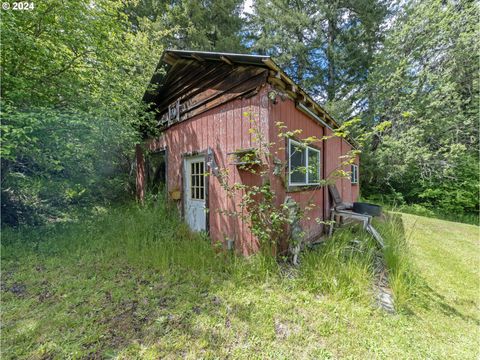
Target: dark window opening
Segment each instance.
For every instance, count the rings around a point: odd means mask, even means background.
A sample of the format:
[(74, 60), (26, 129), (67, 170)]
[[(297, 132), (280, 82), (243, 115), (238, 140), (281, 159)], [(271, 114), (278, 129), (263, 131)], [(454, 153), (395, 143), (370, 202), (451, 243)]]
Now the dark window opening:
[(163, 192), (166, 188), (166, 151), (160, 151), (162, 152), (149, 153), (146, 158), (146, 177), (147, 191), (152, 194), (157, 194)]

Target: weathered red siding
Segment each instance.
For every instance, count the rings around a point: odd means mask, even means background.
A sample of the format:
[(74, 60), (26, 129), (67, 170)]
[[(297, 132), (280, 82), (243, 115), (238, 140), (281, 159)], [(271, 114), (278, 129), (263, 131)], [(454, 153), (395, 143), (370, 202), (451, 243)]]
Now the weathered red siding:
[[(283, 101), (279, 100), (276, 104), (270, 104), (270, 141), (277, 142), (278, 156), (282, 161), (286, 161), (286, 145), (284, 141), (278, 144), (278, 135), (279, 131), (274, 123), (283, 122), (287, 127), (284, 131), (303, 130), (297, 137), (301, 139), (313, 136), (320, 138), (324, 136), (331, 136), (332, 132), (307, 115), (296, 108), (294, 101), (287, 99)], [(308, 239), (314, 238), (322, 232), (323, 226), (318, 220), (328, 219), (330, 207), (331, 207), (327, 187), (316, 187), (303, 190), (289, 189), (278, 179), (274, 179), (275, 189), (278, 195), (278, 199), (283, 201), (288, 195), (303, 207), (312, 201), (316, 206), (307, 213), (302, 225)], [(321, 179), (332, 178), (336, 170), (342, 169), (341, 165), (341, 157), (353, 148), (346, 140), (336, 137), (332, 137), (325, 141), (320, 141), (311, 145), (321, 150)], [(353, 202), (358, 198), (358, 185), (352, 185), (349, 178), (337, 178), (336, 184), (344, 201)], [(349, 165), (342, 170), (350, 171)], [(358, 157), (355, 162), (358, 164)]]
[[(297, 109), (294, 102), (288, 98), (284, 100), (280, 100), (275, 104), (270, 103), (270, 110), (269, 114), (271, 126), (270, 129), (270, 141), (276, 143), (276, 149), (279, 160), (287, 163), (287, 158), (286, 149), (287, 145), (285, 140), (279, 139), (278, 135), (280, 131), (275, 125), (278, 121), (284, 123), (287, 128), (282, 131), (292, 131), (301, 129), (303, 131), (298, 136), (299, 140), (305, 138), (312, 136), (319, 138), (323, 136), (324, 128), (318, 125), (318, 123)], [(279, 201), (284, 201), (288, 195), (302, 207), (309, 203), (315, 204), (315, 207), (307, 213), (303, 221), (302, 226), (306, 234), (306, 238), (310, 238), (317, 235), (321, 232), (322, 225), (318, 223), (317, 219), (323, 219), (324, 215), (323, 205), (324, 193), (323, 189), (319, 187), (298, 191), (294, 188), (290, 189), (293, 191), (287, 191), (288, 178), (283, 181), (275, 177), (272, 182)], [(322, 141), (311, 144), (321, 150), (321, 158), (324, 152)], [(323, 169), (321, 175), (323, 176)]]
[[(230, 158), (227, 154), (242, 148), (253, 148), (255, 144), (249, 131), (250, 127), (249, 116), (261, 122), (263, 132), (268, 133), (268, 101), (265, 90), (248, 99), (238, 99), (217, 107), (183, 122), (178, 123), (166, 130), (160, 138), (151, 141), (148, 145), (149, 151), (168, 148), (168, 166), (167, 183), (168, 191), (179, 190), (183, 192), (182, 185), (182, 156), (188, 153), (205, 151), (208, 147), (212, 149), (219, 169), (228, 168), (230, 185), (239, 182), (254, 182), (258, 180), (248, 172), (238, 170), (236, 166), (230, 164)], [(213, 241), (223, 241), (227, 238), (234, 239), (237, 251), (248, 254), (258, 250), (258, 244), (251, 234), (247, 226), (239, 218), (227, 216), (219, 213), (219, 210), (231, 210), (240, 202), (241, 194), (237, 195), (235, 199), (229, 198), (220, 184), (218, 177), (209, 176), (208, 201), (209, 210), (207, 214), (208, 218), (210, 235)]]
[[(350, 172), (350, 166), (341, 167), (342, 160), (341, 156), (345, 155), (352, 150), (352, 146), (344, 139), (337, 137), (332, 137), (325, 141), (326, 158), (325, 161), (325, 173), (327, 177), (331, 177), (335, 172), (335, 171), (342, 170)], [(343, 178), (337, 178), (336, 185), (344, 201), (349, 202), (353, 202), (357, 200), (359, 195), (359, 184), (351, 184), (350, 178), (341, 177)], [(326, 214), (331, 206), (329, 197), (328, 196), (325, 204)], [(328, 129), (326, 129), (326, 136), (332, 136), (332, 132)], [(358, 155), (355, 160), (355, 162), (358, 166), (359, 162)]]
[[(162, 136), (147, 143), (149, 151), (167, 149), (167, 187), (169, 192), (176, 190), (182, 191), (183, 155), (205, 151), (209, 148), (213, 150), (216, 162), (220, 169), (228, 168), (230, 185), (238, 182), (251, 184), (260, 182), (258, 176), (240, 170), (230, 163), (229, 153), (239, 149), (252, 148), (256, 145), (249, 130), (251, 126), (249, 119), (252, 118), (260, 124), (263, 133), (268, 135), (268, 140), (275, 143), (276, 156), (283, 162), (287, 160), (285, 140), (278, 138), (277, 122), (283, 122), (289, 131), (301, 129), (302, 133), (297, 136), (301, 139), (312, 136), (320, 138), (325, 135), (331, 135), (330, 131), (295, 107), (295, 102), (289, 99), (281, 100), (274, 104), (268, 100), (267, 92), (271, 87), (267, 85), (256, 95), (247, 99), (239, 99), (229, 102), (182, 122), (176, 124), (166, 130)], [(249, 254), (258, 250), (258, 243), (250, 232), (247, 224), (237, 217), (232, 217), (219, 213), (219, 210), (231, 210), (238, 206), (242, 194), (238, 194), (233, 198), (228, 197), (217, 177), (210, 175), (209, 181), (207, 206), (209, 210), (207, 214), (210, 234), (212, 241), (224, 242), (226, 238), (234, 239), (236, 250), (244, 254)], [(277, 202), (282, 203), (288, 195), (300, 205), (314, 203), (315, 207), (308, 213), (302, 224), (308, 238), (314, 238), (322, 232), (323, 226), (317, 221), (328, 217), (330, 207), (328, 194), (325, 187), (310, 188), (299, 191), (295, 188), (287, 189), (286, 184), (281, 178), (272, 175), (270, 180), (277, 195)], [(343, 139), (333, 138), (311, 144), (321, 150), (322, 178), (329, 177), (339, 168), (341, 161), (340, 156), (344, 155), (351, 149), (351, 145)], [(345, 201), (354, 201), (358, 196), (358, 185), (352, 185), (349, 179), (337, 179), (337, 186)], [(140, 174), (139, 182), (144, 181)], [(136, 153), (140, 160), (141, 154)]]

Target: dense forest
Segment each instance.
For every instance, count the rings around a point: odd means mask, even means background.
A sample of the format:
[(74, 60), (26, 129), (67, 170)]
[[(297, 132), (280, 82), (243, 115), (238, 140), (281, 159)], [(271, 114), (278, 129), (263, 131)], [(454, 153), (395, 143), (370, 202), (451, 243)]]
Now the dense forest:
[(2, 224), (13, 226), (63, 221), (93, 207), (126, 200), (133, 194), (134, 144), (139, 141), (138, 126), (153, 123), (140, 100), (165, 48), (270, 54), (279, 65), (340, 122), (355, 119), (354, 135), (371, 134), (364, 142), (360, 180), (363, 197), (401, 204), (416, 204), (422, 208), (449, 213), (479, 213), (479, 52), (478, 3), (474, 1), (432, 0), (412, 1), (356, 0), (317, 1), (295, 0), (259, 0), (245, 3), (241, 0), (205, 1), (126, 0), (121, 1), (47, 0), (35, 3), (35, 8), (21, 11), (2, 10), (1, 189)]

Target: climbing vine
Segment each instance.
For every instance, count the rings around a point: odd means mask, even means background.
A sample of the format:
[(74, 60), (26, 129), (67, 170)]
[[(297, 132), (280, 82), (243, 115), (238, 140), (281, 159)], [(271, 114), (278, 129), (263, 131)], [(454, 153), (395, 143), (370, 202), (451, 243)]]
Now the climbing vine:
[[(287, 153), (287, 158), (282, 160), (279, 153), (285, 149), (284, 144), (286, 140), (294, 138), (302, 147), (323, 142), (333, 137), (344, 137), (348, 135), (347, 127), (352, 125), (347, 123), (329, 136), (317, 137), (313, 136), (301, 138), (302, 129), (288, 130), (286, 125), (280, 121), (275, 123), (278, 134), (276, 141), (270, 142), (261, 127), (260, 121), (253, 117), (251, 113), (244, 112), (244, 119), (250, 123), (249, 132), (255, 145), (255, 149), (240, 149), (232, 154), (230, 161), (237, 166), (238, 170), (252, 174), (256, 180), (254, 184), (230, 181), (231, 173), (227, 167), (220, 169), (218, 173), (219, 182), (234, 205), (233, 209), (218, 209), (223, 214), (238, 218), (247, 223), (251, 232), (256, 238), (262, 253), (268, 255), (277, 255), (296, 263), (299, 251), (306, 234), (300, 226), (303, 219), (311, 220), (310, 215), (312, 210), (317, 206), (313, 201), (313, 196), (301, 203), (297, 203), (288, 195), (284, 202), (276, 195), (275, 186), (279, 182), (285, 187), (288, 183), (288, 158), (292, 155)], [(354, 162), (355, 157), (359, 154), (359, 150), (353, 150), (343, 156), (337, 169), (326, 178), (320, 180), (319, 184), (308, 188), (312, 192), (321, 188), (341, 177), (349, 177), (349, 172), (343, 171), (344, 167)], [(279, 245), (288, 241), (288, 251), (279, 251)], [(316, 222), (325, 224), (324, 219), (316, 218)], [(299, 170), (305, 172), (310, 171), (306, 166)]]

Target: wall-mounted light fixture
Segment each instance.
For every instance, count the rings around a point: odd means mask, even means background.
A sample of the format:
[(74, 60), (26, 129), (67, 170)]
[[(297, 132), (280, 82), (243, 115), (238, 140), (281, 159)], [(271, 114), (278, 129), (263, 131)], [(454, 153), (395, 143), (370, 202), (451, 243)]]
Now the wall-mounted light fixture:
[(277, 95), (278, 95), (277, 91), (273, 90), (272, 90), (268, 92), (268, 97), (270, 101), (274, 104), (278, 103), (277, 102)]

